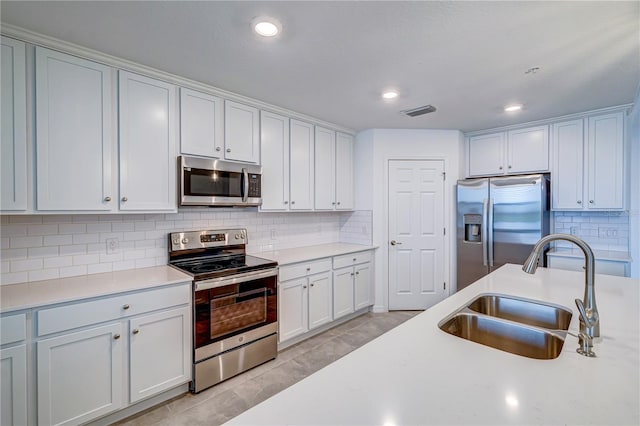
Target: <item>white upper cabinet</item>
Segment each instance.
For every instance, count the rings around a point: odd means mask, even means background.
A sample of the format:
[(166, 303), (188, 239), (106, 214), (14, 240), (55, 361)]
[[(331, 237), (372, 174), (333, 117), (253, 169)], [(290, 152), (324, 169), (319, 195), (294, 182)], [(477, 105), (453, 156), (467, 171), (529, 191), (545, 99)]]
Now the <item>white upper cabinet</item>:
[(617, 112), (593, 116), (582, 119), (556, 123), (552, 127), (553, 165), (551, 178), (552, 186), (552, 209), (557, 210), (623, 210), (625, 206), (625, 172), (624, 112)]
[(175, 127), (176, 105), (176, 86), (168, 83), (120, 70), (119, 76), (120, 150), (120, 209), (138, 211), (176, 211), (176, 134)]
[(27, 210), (27, 157), (26, 150), (27, 146), (26, 131), (26, 83), (25, 78), (26, 72), (25, 51), (26, 47), (23, 42), (4, 37), (2, 37), (1, 50), (1, 126), (0, 210), (7, 211)]
[(230, 160), (254, 163), (260, 163), (259, 114), (259, 109), (239, 103), (225, 100), (225, 158)]
[(354, 207), (354, 181), (353, 176), (354, 160), (353, 156), (354, 146), (354, 141), (352, 136), (338, 132), (336, 136), (336, 209), (341, 210), (352, 210)]
[(211, 95), (181, 87), (180, 92), (180, 150), (182, 154), (219, 158), (224, 157), (224, 108), (222, 99)]
[(289, 118), (268, 112), (261, 111), (261, 141), (262, 177), (262, 200), (261, 210), (268, 211), (288, 210), (289, 202)]
[(290, 125), (290, 210), (313, 210), (314, 204), (314, 126), (307, 123), (291, 119)]
[(545, 125), (489, 134), (468, 137), (467, 148), (469, 176), (494, 176), (508, 174), (515, 174), (545, 172), (549, 170), (549, 127)]
[(107, 211), (115, 208), (115, 182), (112, 175), (112, 159), (114, 144), (113, 98), (112, 87), (113, 70), (109, 67), (90, 61), (36, 46), (36, 142), (37, 210), (68, 210)]
[(315, 129), (315, 210), (334, 210), (335, 206), (335, 172), (336, 168), (335, 157), (335, 148), (336, 132), (331, 130), (316, 126)]

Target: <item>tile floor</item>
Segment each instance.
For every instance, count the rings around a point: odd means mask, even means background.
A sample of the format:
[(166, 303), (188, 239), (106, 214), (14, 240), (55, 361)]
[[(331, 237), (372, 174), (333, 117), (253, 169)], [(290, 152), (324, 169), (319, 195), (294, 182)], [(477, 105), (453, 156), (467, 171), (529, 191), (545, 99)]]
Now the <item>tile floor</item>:
[(162, 425), (172, 426), (183, 425), (220, 425), (273, 395), (292, 385), (416, 315), (421, 311), (395, 311), (386, 313), (368, 313), (360, 316), (280, 352), (277, 358), (198, 394), (186, 394), (119, 422), (119, 426)]

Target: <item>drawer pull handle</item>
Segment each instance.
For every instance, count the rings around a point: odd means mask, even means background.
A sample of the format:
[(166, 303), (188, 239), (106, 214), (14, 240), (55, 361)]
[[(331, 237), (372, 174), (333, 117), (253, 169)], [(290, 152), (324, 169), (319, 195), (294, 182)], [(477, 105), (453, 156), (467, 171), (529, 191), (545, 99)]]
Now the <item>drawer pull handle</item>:
[(130, 306), (129, 304), (125, 304), (122, 308), (123, 310), (127, 310), (131, 307)]
[(134, 329), (132, 332), (134, 335), (139, 333), (139, 329)]
[(120, 339), (121, 335), (120, 337), (120, 334), (116, 334), (112, 337), (114, 337), (114, 340), (116, 340)]

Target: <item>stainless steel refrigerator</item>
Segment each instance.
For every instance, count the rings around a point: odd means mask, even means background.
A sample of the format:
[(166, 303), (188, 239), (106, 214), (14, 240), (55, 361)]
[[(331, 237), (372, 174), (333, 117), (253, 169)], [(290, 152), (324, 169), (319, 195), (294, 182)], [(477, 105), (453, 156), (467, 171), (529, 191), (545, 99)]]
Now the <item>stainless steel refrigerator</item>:
[(457, 288), (460, 290), (506, 263), (523, 264), (537, 241), (549, 233), (549, 220), (550, 198), (548, 174), (529, 175), (460, 180), (457, 186)]

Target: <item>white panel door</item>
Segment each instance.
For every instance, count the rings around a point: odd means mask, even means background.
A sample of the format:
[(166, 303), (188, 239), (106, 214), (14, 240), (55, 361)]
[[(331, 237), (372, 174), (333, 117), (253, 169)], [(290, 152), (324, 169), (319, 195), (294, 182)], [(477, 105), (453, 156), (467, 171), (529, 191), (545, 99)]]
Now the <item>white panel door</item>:
[(353, 154), (354, 146), (353, 136), (341, 133), (336, 133), (336, 209), (341, 210), (352, 210), (354, 207), (354, 184), (353, 177), (354, 161)]
[(314, 127), (310, 124), (292, 119), (290, 122), (290, 198), (291, 202), (290, 207), (291, 210), (312, 210), (314, 206)]
[(507, 138), (507, 173), (519, 173), (544, 172), (549, 170), (549, 129), (547, 125), (509, 131)]
[(225, 104), (225, 159), (255, 163), (260, 163), (259, 115), (258, 109), (242, 104), (226, 100)]
[(583, 208), (583, 171), (584, 166), (583, 143), (583, 119), (554, 123), (551, 128), (552, 158), (551, 180), (552, 188), (552, 210), (579, 210)]
[(180, 152), (184, 154), (218, 158), (224, 156), (223, 148), (224, 144), (224, 114), (223, 99), (208, 94), (184, 88), (180, 88)]
[(315, 201), (314, 205), (316, 210), (334, 210), (336, 201), (335, 198), (336, 183), (335, 178), (336, 173), (335, 152), (335, 146), (336, 132), (316, 126), (315, 131), (315, 177), (314, 181), (315, 193)]
[(289, 118), (268, 112), (261, 111), (261, 136), (260, 140), (261, 146), (262, 174), (262, 204), (260, 208), (263, 211), (269, 211), (288, 210), (289, 202)]
[(307, 277), (279, 283), (278, 289), (279, 293), (278, 298), (278, 313), (279, 341), (282, 342), (304, 333), (308, 330), (308, 292)]
[(184, 307), (140, 317), (130, 321), (130, 402), (134, 403), (140, 400), (189, 381), (191, 377), (191, 340), (190, 336), (191, 324), (189, 307)]
[(0, 210), (7, 211), (27, 210), (27, 161), (26, 150), (27, 146), (26, 131), (26, 81), (25, 43), (2, 36), (1, 49), (1, 90), (1, 146), (0, 159), (1, 163), (0, 174)]
[(116, 206), (112, 174), (113, 123), (112, 98), (112, 69), (107, 66), (44, 48), (36, 47), (36, 132), (37, 210), (111, 210)]
[(27, 424), (27, 361), (26, 344), (16, 346), (0, 350), (0, 391), (1, 399), (0, 424), (4, 426), (14, 425), (17, 426)]
[(415, 309), (425, 309), (445, 298), (444, 279), (444, 165), (442, 160), (390, 160), (389, 165), (389, 178), (388, 233), (390, 241), (389, 250), (389, 310)]
[(588, 128), (588, 205), (588, 209), (624, 209), (624, 159), (623, 112), (600, 115), (588, 118)]
[(326, 273), (315, 275), (308, 278), (309, 286), (309, 294), (308, 298), (309, 308), (309, 329), (313, 329), (321, 325), (331, 322), (333, 318), (332, 303), (333, 296), (332, 291), (333, 289), (331, 271)]
[(354, 308), (356, 311), (362, 308), (369, 306), (373, 304), (372, 292), (371, 265), (370, 263), (367, 263), (355, 266), (354, 298)]
[(504, 133), (499, 133), (469, 137), (468, 146), (469, 176), (483, 176), (500, 175), (505, 173), (504, 166)]
[(333, 316), (335, 320), (343, 316), (354, 312), (354, 277), (355, 275), (353, 267), (337, 269), (333, 271)]
[(176, 86), (168, 83), (120, 70), (119, 75), (120, 151), (120, 210), (177, 211), (176, 194), (176, 138), (175, 127), (176, 105)]
[(124, 339), (122, 322), (42, 340), (37, 342), (37, 380), (38, 424), (43, 425), (63, 424), (74, 425), (84, 423), (123, 407), (122, 383), (123, 377), (123, 357)]

